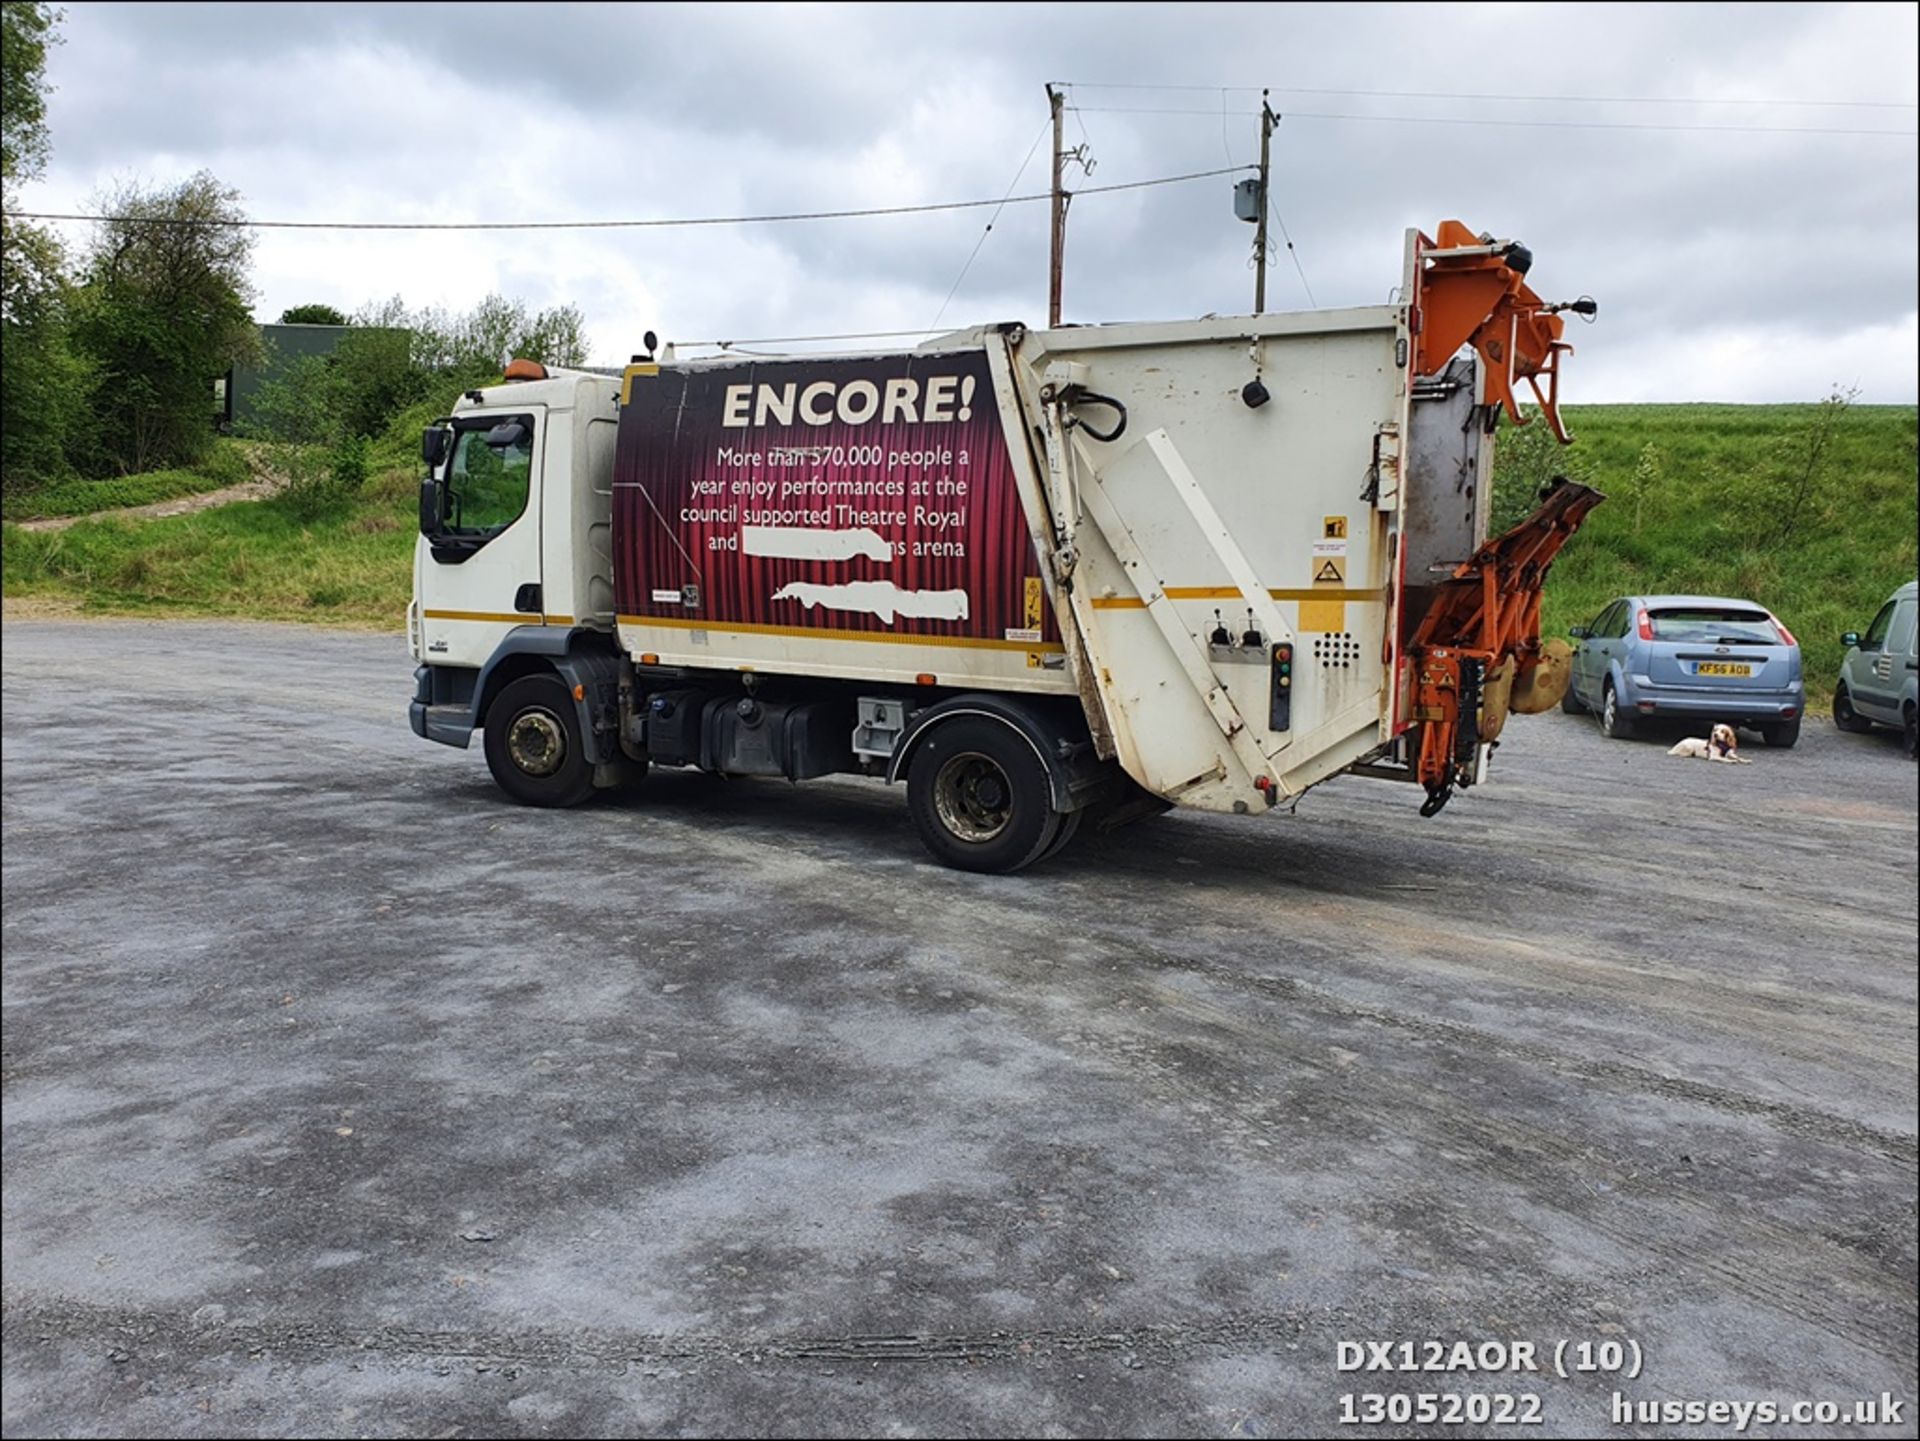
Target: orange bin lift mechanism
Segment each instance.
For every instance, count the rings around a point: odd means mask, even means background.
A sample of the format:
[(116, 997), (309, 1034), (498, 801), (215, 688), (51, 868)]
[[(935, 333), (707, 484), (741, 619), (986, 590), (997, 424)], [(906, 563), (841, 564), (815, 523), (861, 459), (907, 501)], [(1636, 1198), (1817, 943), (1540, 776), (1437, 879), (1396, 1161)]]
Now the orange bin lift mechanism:
[(1421, 814), (1434, 815), (1456, 787), (1473, 784), (1480, 735), (1482, 691), (1488, 681), (1510, 660), (1514, 666), (1514, 686), (1521, 686), (1543, 659), (1538, 627), (1542, 588), (1553, 559), (1603, 495), (1590, 487), (1563, 481), (1550, 491), (1535, 513), (1507, 532), (1483, 544), (1444, 584), (1408, 647), (1414, 676), (1413, 719), (1421, 724), (1415, 770), (1428, 795)]
[(1573, 348), (1561, 340), (1565, 321), (1523, 281), (1532, 258), (1524, 248), (1474, 233), (1458, 220), (1445, 220), (1438, 227), (1437, 240), (1420, 235), (1411, 327), (1415, 332), (1417, 374), (1436, 375), (1463, 344), (1471, 343), (1483, 360), (1489, 401), (1503, 406), (1514, 425), (1531, 423), (1520, 411), (1513, 391), (1516, 380), (1528, 382), (1553, 433), (1562, 444), (1571, 442), (1558, 411), (1558, 359)]

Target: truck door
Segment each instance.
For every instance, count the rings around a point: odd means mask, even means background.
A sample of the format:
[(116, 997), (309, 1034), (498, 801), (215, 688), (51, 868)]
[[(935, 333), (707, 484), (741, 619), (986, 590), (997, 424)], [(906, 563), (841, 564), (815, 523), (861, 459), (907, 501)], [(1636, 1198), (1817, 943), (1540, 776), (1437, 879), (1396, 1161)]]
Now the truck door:
[(418, 588), (424, 660), (433, 665), (482, 666), (508, 632), (521, 625), (543, 625), (540, 504), (541, 456), (547, 429), (543, 405), (461, 415), (451, 422), (452, 444), (422, 509)]

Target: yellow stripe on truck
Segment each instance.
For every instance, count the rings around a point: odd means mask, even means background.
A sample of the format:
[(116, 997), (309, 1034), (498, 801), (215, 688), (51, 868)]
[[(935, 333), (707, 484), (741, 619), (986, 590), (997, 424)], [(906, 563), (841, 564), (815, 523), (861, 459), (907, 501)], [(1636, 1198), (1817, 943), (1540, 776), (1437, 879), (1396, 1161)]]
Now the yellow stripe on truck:
[(434, 609), (422, 610), (422, 616), (426, 619), (510, 624), (515, 625), (538, 624), (571, 626), (575, 619), (569, 615), (549, 614), (476, 612)]

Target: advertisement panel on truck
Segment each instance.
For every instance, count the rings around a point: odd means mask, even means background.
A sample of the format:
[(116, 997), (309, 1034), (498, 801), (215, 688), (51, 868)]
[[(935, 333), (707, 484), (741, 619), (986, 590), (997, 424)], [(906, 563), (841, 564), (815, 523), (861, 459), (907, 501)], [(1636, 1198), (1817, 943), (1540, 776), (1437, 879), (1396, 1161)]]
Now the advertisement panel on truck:
[(615, 465), (613, 512), (617, 603), (623, 623), (852, 639), (915, 639), (1058, 650), (1058, 638), (1021, 506), (985, 353), (973, 350), (841, 359), (799, 359), (675, 367), (629, 373)]

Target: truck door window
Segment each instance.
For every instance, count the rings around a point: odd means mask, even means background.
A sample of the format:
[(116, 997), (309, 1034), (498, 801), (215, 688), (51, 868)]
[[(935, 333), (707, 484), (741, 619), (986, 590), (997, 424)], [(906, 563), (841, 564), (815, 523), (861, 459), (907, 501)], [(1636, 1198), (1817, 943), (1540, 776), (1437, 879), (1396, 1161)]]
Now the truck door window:
[(505, 530), (525, 511), (530, 489), (534, 433), (533, 416), (491, 417), (471, 428), (460, 427), (447, 475), (446, 523), (450, 534), (485, 539)]

